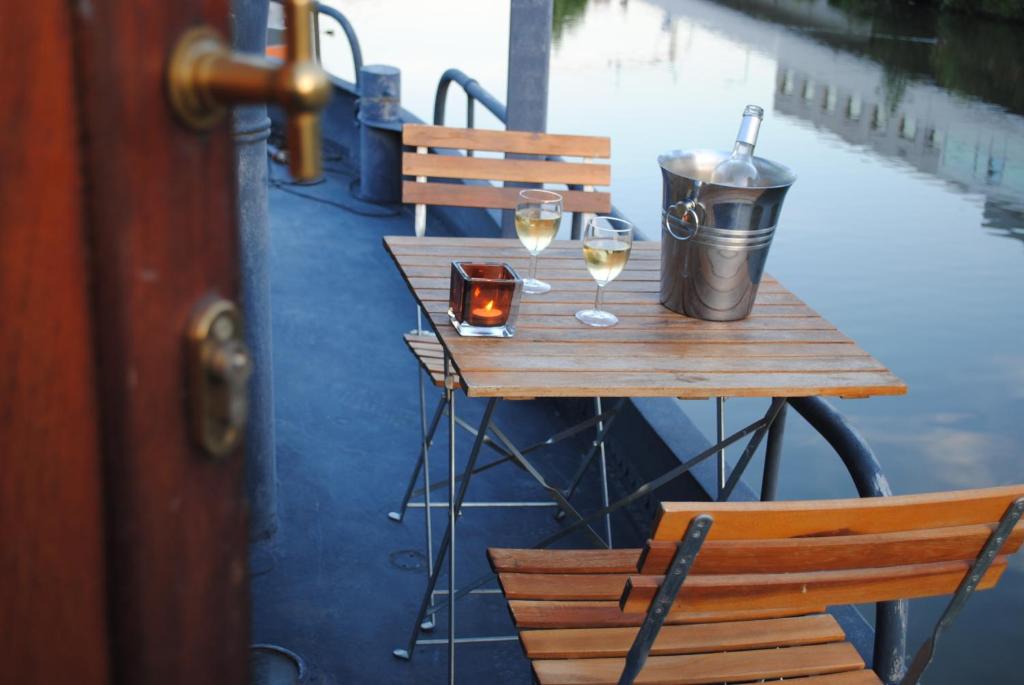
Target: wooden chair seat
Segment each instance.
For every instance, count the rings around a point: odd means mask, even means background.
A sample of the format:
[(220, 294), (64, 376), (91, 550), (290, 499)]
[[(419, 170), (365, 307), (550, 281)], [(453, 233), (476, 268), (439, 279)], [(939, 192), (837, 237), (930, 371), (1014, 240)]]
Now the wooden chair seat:
[(404, 339), (407, 345), (419, 364), (429, 375), (434, 385), (440, 387), (444, 387), (444, 350), (435, 333), (425, 331), (419, 334), (414, 332), (405, 334)]
[[(489, 555), (516, 624), (525, 653), (533, 663), (535, 677), (541, 685), (617, 684), (629, 649), (645, 616), (644, 611), (623, 611), (619, 602), (631, 573), (635, 574), (644, 552), (639, 549), (597, 550), (523, 550), (491, 549)], [(708, 612), (672, 612), (652, 648), (651, 656), (637, 683), (711, 683), (736, 682), (753, 679), (843, 675), (846, 679), (820, 681), (824, 684), (880, 684), (874, 673), (868, 670), (834, 618), (820, 609), (805, 614), (805, 610), (769, 609)]]
[[(1024, 485), (959, 492), (857, 500), (751, 503), (662, 503), (652, 536), (643, 549), (593, 550), (487, 550), (539, 685), (619, 685), (627, 671), (637, 684), (659, 685), (792, 680), (803, 685), (855, 685), (880, 683), (825, 606), (954, 594), (970, 575), (970, 591), (993, 587), (1024, 540), (1024, 524), (1015, 523), (1024, 509)], [(666, 589), (669, 594), (656, 601), (667, 575), (684, 581)]]
[[(760, 649), (729, 650), (711, 646), (705, 652), (650, 656), (643, 670), (635, 682), (639, 685), (700, 685), (728, 682), (745, 682), (784, 678), (800, 678), (799, 683), (806, 683), (803, 677), (847, 674), (845, 680), (825, 680), (816, 682), (859, 683), (880, 685), (881, 681), (872, 671), (866, 670), (863, 659), (849, 642), (836, 641), (822, 643)], [(579, 659), (540, 659), (533, 661), (534, 673), (540, 685), (617, 685), (625, 664), (625, 658), (583, 658)]]

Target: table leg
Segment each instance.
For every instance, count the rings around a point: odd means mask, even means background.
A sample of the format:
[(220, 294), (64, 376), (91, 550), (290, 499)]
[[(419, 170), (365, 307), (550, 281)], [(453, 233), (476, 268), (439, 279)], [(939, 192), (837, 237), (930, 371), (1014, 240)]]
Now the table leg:
[[(449, 506), (449, 523), (441, 539), (427, 584), (406, 648), (394, 649), (393, 654), (398, 658), (409, 659), (414, 651), (417, 639), (421, 630), (421, 626), (429, 611), (431, 615), (447, 607), (451, 611), (453, 594), (449, 594), (449, 602), (431, 607), (432, 597), (454, 534), (454, 523), (464, 500), (472, 472), (483, 446), (483, 436), (486, 432), (498, 400), (493, 398), (487, 402), (481, 422), (481, 426), (469, 455), (466, 470), (466, 477), (457, 482), (459, 486), (454, 499), (454, 506)], [(450, 445), (449, 462), (450, 476), (454, 476), (453, 456), (455, 451)], [(455, 478), (450, 478), (449, 496), (454, 488)], [(454, 388), (446, 391), (454, 396)], [(454, 554), (449, 561), (453, 565)], [(464, 594), (460, 592), (457, 596)]]
[[(500, 430), (492, 426), (493, 432), (513, 456), (515, 462), (531, 475), (538, 484), (552, 497), (562, 510), (571, 515), (579, 522), (583, 519), (582, 515), (573, 507), (563, 493), (558, 489), (548, 484), (541, 474), (521, 453), (515, 446)], [(607, 548), (607, 542), (587, 523), (584, 531), (591, 536), (598, 546)]]
[(776, 498), (778, 478), (780, 468), (782, 443), (784, 434), (787, 406), (784, 405), (768, 432), (766, 443), (765, 461), (761, 493), (761, 501), (771, 501)]
[[(456, 479), (457, 473), (455, 449), (456, 419), (453, 374), (449, 355), (445, 352), (445, 393), (447, 397), (449, 413), (449, 492), (448, 525), (450, 533), (448, 587), (448, 597), (454, 596), (455, 590), (456, 558), (456, 523), (460, 502), (456, 498)], [(448, 663), (449, 685), (455, 684), (455, 603), (450, 603), (448, 613)], [(464, 490), (471, 478), (473, 463), (467, 467), (465, 478), (462, 483)], [(424, 513), (429, 517), (431, 512), (428, 510)], [(482, 430), (481, 435), (487, 431)]]
[[(545, 548), (606, 515), (612, 513), (653, 492), (689, 471), (695, 466), (713, 456), (722, 448), (727, 447), (753, 433), (732, 476), (737, 481), (756, 450), (786, 403), (786, 398), (774, 398), (765, 415), (757, 421), (743, 428), (654, 479), (642, 485), (626, 496), (597, 511), (590, 513), (533, 545), (535, 549)], [(448, 598), (449, 603), (494, 579), (494, 574), (485, 574), (464, 585), (455, 595)], [(731, 488), (735, 486), (735, 482), (730, 486), (727, 481), (727, 490), (731, 493)], [(443, 610), (446, 605), (441, 603), (437, 610)]]

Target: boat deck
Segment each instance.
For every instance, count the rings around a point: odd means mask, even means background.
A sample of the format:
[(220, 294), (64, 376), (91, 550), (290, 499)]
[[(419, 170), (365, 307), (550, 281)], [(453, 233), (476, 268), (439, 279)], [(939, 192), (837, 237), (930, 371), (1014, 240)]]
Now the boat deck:
[[(322, 185), (308, 186), (272, 185), (270, 195), (273, 346), (280, 529), (269, 543), (255, 545), (252, 556), (253, 642), (279, 644), (301, 655), (309, 669), (307, 684), (441, 682), (446, 676), (446, 647), (420, 646), (410, 662), (394, 658), (391, 650), (405, 646), (426, 580), (423, 509), (410, 510), (401, 524), (386, 515), (397, 507), (415, 459), (420, 438), (415, 361), (401, 336), (415, 325), (415, 303), (381, 242), (384, 235), (412, 235), (412, 212), (360, 203), (349, 190), (355, 178), (347, 172), (333, 171)], [(526, 546), (558, 528), (551, 509), (466, 509), (458, 531), (458, 579), (469, 580), (487, 571), (486, 546)], [(529, 666), (517, 642), (459, 645), (457, 663), (460, 682), (529, 683)], [(541, 439), (568, 425), (551, 401), (503, 402), (497, 414), (502, 428), (522, 445)], [(461, 600), (457, 615), (458, 635), (513, 635), (512, 625), (501, 597), (483, 594)], [(529, 477), (506, 463), (474, 479), (466, 500), (541, 500), (544, 496)], [(567, 481), (591, 435), (557, 444), (534, 461), (556, 483)], [(431, 473), (436, 480), (446, 477), (446, 441), (442, 431), (432, 453)], [(575, 499), (587, 510), (598, 504), (598, 479), (592, 471)], [(486, 402), (457, 395), (457, 412), (475, 425)], [(615, 545), (639, 544), (638, 532), (622, 517), (615, 525)], [(457, 439), (459, 459), (464, 461), (470, 448), (470, 435), (460, 430)], [(434, 510), (435, 542), (443, 531), (447, 510)], [(445, 638), (446, 615), (439, 614), (438, 628), (428, 637)], [(427, 384), (428, 407), (432, 411), (440, 392)], [(272, 178), (285, 179), (284, 169), (272, 164)], [(587, 547), (585, 539), (573, 537), (565, 545)], [(446, 227), (430, 225), (431, 235), (445, 235)], [(445, 488), (435, 501), (447, 501)]]

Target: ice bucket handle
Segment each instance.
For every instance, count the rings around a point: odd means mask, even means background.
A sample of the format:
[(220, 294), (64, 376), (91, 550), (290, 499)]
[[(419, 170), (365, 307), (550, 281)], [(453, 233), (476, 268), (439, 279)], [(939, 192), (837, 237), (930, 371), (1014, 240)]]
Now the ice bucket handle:
[[(693, 200), (686, 200), (672, 204), (663, 211), (663, 224), (665, 229), (676, 239), (682, 241), (688, 240), (696, 236), (700, 226), (700, 221), (698, 213), (696, 212), (697, 202)], [(673, 229), (672, 225), (673, 223), (687, 230), (688, 234), (684, 236), (678, 235)], [(682, 212), (680, 216), (676, 216), (674, 210), (681, 208)], [(692, 221), (687, 223), (687, 216), (692, 217)]]

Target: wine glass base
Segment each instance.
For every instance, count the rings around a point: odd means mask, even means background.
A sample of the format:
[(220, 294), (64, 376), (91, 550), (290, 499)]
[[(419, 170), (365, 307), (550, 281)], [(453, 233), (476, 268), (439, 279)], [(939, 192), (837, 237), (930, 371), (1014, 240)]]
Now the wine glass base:
[(606, 327), (613, 326), (619, 322), (618, 318), (613, 314), (607, 311), (591, 309), (576, 311), (575, 318), (585, 324), (597, 327)]
[(549, 292), (551, 289), (551, 285), (545, 282), (532, 278), (528, 278), (523, 280), (523, 292), (527, 294), (543, 294)]

